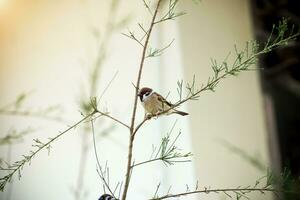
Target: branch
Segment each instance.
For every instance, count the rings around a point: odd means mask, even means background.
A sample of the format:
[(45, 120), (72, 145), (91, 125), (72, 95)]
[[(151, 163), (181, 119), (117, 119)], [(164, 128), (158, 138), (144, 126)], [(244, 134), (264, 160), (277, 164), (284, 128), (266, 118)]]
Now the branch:
[[(190, 100), (196, 100), (199, 98), (200, 94), (206, 91), (215, 91), (215, 89), (221, 80), (226, 78), (230, 76), (236, 76), (240, 73), (244, 71), (248, 71), (253, 70), (249, 67), (256, 63), (258, 57), (269, 52), (286, 45), (291, 41), (295, 40), (300, 34), (300, 32), (293, 33), (293, 31), (289, 33), (286, 26), (287, 22), (284, 18), (279, 24), (277, 28), (275, 25), (273, 28), (278, 30), (278, 36), (273, 40), (269, 39), (265, 45), (262, 50), (258, 50), (259, 46), (254, 40), (250, 44), (247, 42), (244, 51), (239, 51), (235, 46), (235, 52), (236, 56), (234, 60), (230, 65), (227, 61), (229, 54), (219, 65), (216, 60), (212, 60), (212, 68), (214, 72), (214, 76), (210, 76), (205, 86), (203, 84), (200, 89), (195, 89), (195, 80), (194, 78), (192, 84), (187, 84), (186, 88), (188, 92), (187, 97), (182, 99), (182, 83), (179, 82), (179, 88), (178, 92), (180, 95), (180, 100), (176, 103), (170, 108), (156, 114), (155, 117), (165, 114), (169, 111), (180, 106), (182, 104)], [(150, 116), (145, 119), (138, 125), (136, 129), (139, 129), (146, 121), (151, 119), (154, 116)], [(274, 35), (270, 35), (270, 39), (271, 37)]]
[(38, 111), (34, 112), (29, 110), (20, 111), (22, 110), (0, 110), (0, 114), (7, 115), (21, 116), (28, 117), (40, 118), (41, 119), (49, 120), (58, 122), (63, 123), (65, 122), (62, 118), (57, 116), (53, 116), (45, 115), (46, 114), (42, 111)]
[(180, 163), (189, 162), (192, 160), (172, 160), (172, 159), (185, 157), (189, 156), (188, 154), (187, 156), (173, 157), (161, 157), (153, 159), (152, 159), (138, 163), (132, 165), (131, 168), (132, 168), (145, 164), (157, 161), (161, 161), (160, 160), (165, 162), (165, 160), (168, 160), (168, 164), (170, 163), (174, 164), (175, 163)]
[(50, 145), (59, 138), (63, 135), (76, 127), (87, 119), (95, 114), (95, 112), (92, 112), (84, 117), (80, 120), (53, 138), (49, 138), (49, 141), (45, 143), (44, 143), (37, 139), (34, 140), (36, 144), (32, 145), (38, 149), (34, 151), (32, 151), (31, 150), (29, 155), (23, 155), (24, 159), (17, 161), (13, 164), (9, 166), (8, 167), (9, 170), (11, 170), (11, 172), (5, 176), (0, 178), (0, 191), (3, 191), (7, 183), (11, 180), (14, 175), (18, 172), (19, 178), (21, 178), (21, 171), (26, 163), (30, 163), (33, 157), (38, 154), (41, 150), (46, 149), (48, 149), (49, 152), (51, 147)]
[(129, 34), (123, 33), (121, 34), (129, 38), (134, 40), (135, 41), (142, 47), (144, 47), (144, 46), (139, 39), (137, 39), (133, 32), (129, 31), (128, 30)]
[(144, 123), (147, 123), (145, 122), (151, 119), (151, 116), (149, 115), (143, 119), (143, 121), (138, 124), (133, 133), (133, 137), (135, 137), (136, 134), (141, 127), (142, 127)]
[[(236, 194), (240, 194), (239, 193), (243, 195), (243, 194), (251, 192), (258, 192), (262, 193), (269, 192), (275, 193), (284, 192), (277, 189), (269, 188), (236, 188), (218, 189), (206, 189), (206, 188), (203, 190), (198, 190), (186, 192), (174, 194), (169, 194), (159, 197), (157, 197), (149, 199), (150, 200), (158, 200), (172, 198), (189, 195), (194, 194), (206, 193), (204, 194), (213, 193), (217, 193), (221, 192), (227, 195), (230, 195), (226, 192), (232, 192)], [(230, 197), (232, 198), (231, 195)]]
[(105, 26), (106, 27), (103, 36), (102, 40), (97, 50), (97, 56), (92, 70), (90, 84), (90, 96), (95, 96), (95, 92), (97, 91), (97, 88), (99, 80), (99, 73), (106, 58), (106, 50), (105, 50), (109, 43), (112, 37), (113, 33), (116, 29), (117, 27), (115, 23), (115, 21), (117, 14), (117, 9), (119, 6), (119, 1), (113, 1), (110, 6), (109, 11), (108, 19)]
[(130, 129), (129, 125), (128, 125), (114, 117), (108, 114), (109, 113), (102, 112), (98, 110), (96, 110), (96, 113), (99, 113), (100, 115), (96, 117), (95, 118), (95, 119), (99, 117), (104, 116), (113, 120), (114, 121), (127, 128)]
[(237, 200), (239, 200), (242, 198), (249, 199), (248, 194), (252, 192), (258, 192), (262, 194), (269, 192), (279, 196), (280, 193), (287, 193), (300, 194), (298, 188), (294, 188), (293, 190), (288, 190), (284, 189), (286, 185), (290, 183), (291, 179), (289, 170), (284, 170), (280, 175), (276, 175), (272, 173), (273, 172), (268, 170), (266, 175), (256, 180), (254, 184), (243, 187), (239, 186), (235, 188), (228, 188), (212, 189), (204, 187), (203, 191), (198, 189), (198, 181), (195, 188), (191, 192), (189, 187), (187, 185), (187, 190), (184, 192), (173, 194), (171, 194), (169, 189), (166, 195), (158, 196), (156, 191), (154, 196), (150, 200), (158, 200), (172, 198), (176, 198), (189, 195), (195, 194), (199, 194), (222, 193), (229, 197), (231, 199), (233, 199), (233, 195), (235, 195)]
[(88, 105), (90, 110), (91, 109), (95, 112), (93, 113), (97, 113), (101, 114), (93, 119), (91, 120), (93, 120), (99, 117), (103, 116), (107, 117), (120, 124), (128, 128), (129, 129), (130, 127), (126, 124), (114, 117), (110, 115), (106, 112), (99, 111), (98, 107), (99, 99), (98, 101), (96, 97), (95, 97), (93, 97), (90, 99), (90, 103)]
[(152, 17), (153, 15), (153, 14), (150, 7), (150, 2), (148, 3), (144, 0), (143, 1), (144, 5), (151, 15)]
[(267, 168), (264, 163), (260, 160), (259, 159), (257, 155), (252, 155), (247, 152), (241, 148), (225, 140), (219, 140), (220, 144), (222, 145), (232, 153), (237, 155), (250, 164), (260, 171), (265, 172)]
[(154, 24), (158, 24), (162, 22), (164, 22), (170, 20), (174, 20), (176, 18), (186, 14), (185, 12), (176, 12), (176, 7), (179, 1), (180, 0), (169, 0), (168, 11), (162, 18), (157, 21), (154, 22)]
[(161, 142), (158, 149), (155, 147), (153, 147), (153, 151), (151, 155), (149, 160), (148, 160), (138, 163), (132, 165), (131, 168), (156, 161), (162, 160), (165, 165), (172, 165), (175, 163), (189, 162), (192, 160), (187, 159), (185, 159), (193, 155), (192, 154), (191, 152), (186, 153), (182, 153), (181, 150), (175, 144), (180, 136), (181, 132), (178, 133), (176, 137), (172, 140), (171, 139), (171, 135), (175, 126), (177, 122), (177, 120), (176, 120), (171, 128), (171, 129), (167, 135), (161, 139)]
[(18, 95), (14, 101), (0, 108), (0, 114), (2, 115), (6, 115), (21, 116), (38, 118), (48, 120), (64, 123), (62, 122), (66, 122), (59, 116), (54, 116), (48, 115), (52, 112), (58, 109), (60, 107), (56, 106), (51, 106), (41, 109), (33, 111), (31, 110), (33, 109), (24, 109), (23, 106), (24, 103), (28, 98), (30, 94), (31, 93), (20, 93), (22, 94)]
[(102, 171), (102, 167), (101, 167), (97, 152), (95, 136), (94, 122), (92, 118), (91, 123), (93, 138), (93, 144), (95, 156), (97, 164), (97, 169), (98, 167), (97, 171), (99, 176), (106, 187), (109, 191), (111, 195), (113, 195), (114, 198), (116, 198), (113, 191), (111, 189), (109, 185), (109, 174), (108, 177), (108, 181), (106, 181), (106, 175), (105, 171), (106, 172), (108, 168), (106, 167), (104, 172)]
[(147, 37), (146, 35), (145, 43), (143, 46), (143, 48), (141, 60), (139, 68), (138, 76), (136, 84), (135, 92), (133, 109), (131, 122), (130, 129), (129, 147), (128, 152), (128, 157), (126, 175), (123, 193), (122, 196), (122, 200), (125, 200), (127, 196), (127, 193), (129, 185), (131, 172), (132, 155), (134, 136), (134, 131), (136, 114), (138, 97), (137, 95), (139, 91), (140, 84), (143, 68), (146, 55), (146, 51), (148, 46), (149, 41), (152, 31), (159, 8), (162, 1), (163, 0), (158, 0), (156, 8), (154, 13), (152, 19), (150, 26), (147, 32), (148, 32)]
[(174, 41), (174, 38), (170, 43), (166, 45), (166, 46), (159, 49), (160, 48), (152, 48), (150, 47), (148, 51), (148, 56), (147, 54), (146, 58), (155, 57), (157, 57), (162, 55), (166, 49), (170, 47)]

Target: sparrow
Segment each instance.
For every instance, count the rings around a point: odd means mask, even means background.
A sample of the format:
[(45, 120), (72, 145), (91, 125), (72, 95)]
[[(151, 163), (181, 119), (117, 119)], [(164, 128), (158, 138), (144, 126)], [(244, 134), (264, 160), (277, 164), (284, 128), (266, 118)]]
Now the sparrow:
[(118, 200), (112, 196), (108, 194), (104, 194), (97, 200)]
[(174, 105), (169, 102), (159, 94), (153, 91), (153, 89), (146, 87), (142, 87), (144, 88), (141, 88), (138, 94), (138, 96), (145, 110), (146, 116), (150, 115), (149, 114), (153, 116), (157, 115), (158, 113), (166, 111), (166, 113), (167, 115), (175, 113), (183, 116), (188, 115), (188, 113), (174, 109)]

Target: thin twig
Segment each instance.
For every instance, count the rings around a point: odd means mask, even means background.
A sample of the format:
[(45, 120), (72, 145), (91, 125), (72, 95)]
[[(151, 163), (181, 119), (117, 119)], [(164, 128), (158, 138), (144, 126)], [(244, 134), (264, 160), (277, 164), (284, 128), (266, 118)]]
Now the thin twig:
[(99, 105), (100, 101), (108, 89), (109, 88), (116, 77), (118, 73), (118, 71), (117, 71), (109, 82), (106, 86), (105, 88), (99, 97), (97, 101), (97, 105), (98, 103)]
[(105, 26), (106, 28), (104, 33), (103, 34), (104, 36), (98, 48), (97, 55), (98, 55), (95, 62), (94, 68), (92, 69), (91, 78), (90, 96), (95, 96), (95, 93), (97, 89), (99, 78), (99, 73), (104, 62), (106, 57), (106, 53), (105, 49), (110, 41), (113, 34), (112, 34), (114, 30), (114, 23), (116, 16), (117, 8), (119, 5), (119, 0), (118, 2), (117, 0), (115, 5), (111, 4), (110, 10), (109, 12), (109, 16)]
[(172, 198), (188, 195), (195, 194), (206, 193), (206, 194), (210, 193), (214, 193), (223, 192), (223, 193), (230, 192), (262, 192), (260, 193), (267, 192), (282, 192), (277, 189), (267, 188), (232, 188), (229, 188), (225, 189), (210, 189), (198, 190), (187, 192), (180, 193), (174, 194), (169, 194), (159, 197), (148, 199), (151, 200), (158, 200)]
[[(25, 164), (30, 162), (32, 158), (42, 150), (49, 147), (51, 143), (58, 139), (59, 138), (63, 135), (76, 127), (87, 119), (95, 114), (95, 110), (94, 112), (90, 113), (74, 124), (53, 138), (50, 138), (48, 142), (44, 143), (41, 143), (42, 145), (38, 147), (39, 148), (35, 151), (31, 151), (29, 156), (24, 156), (25, 158), (20, 161), (14, 162), (16, 163), (12, 165), (13, 169), (9, 174), (5, 176), (0, 178), (1, 182), (0, 189), (2, 192), (7, 182), (11, 180), (12, 176), (17, 172), (21, 173), (20, 172), (20, 171), (24, 166)], [(20, 174), (19, 175), (20, 177)]]
[(152, 159), (138, 163), (135, 164), (130, 167), (132, 168), (137, 167), (137, 166), (152, 162), (160, 160), (162, 160), (162, 158), (160, 157), (158, 158)]
[(129, 31), (129, 34), (123, 33), (121, 34), (129, 38), (134, 40), (135, 41), (140, 45), (142, 46), (140, 47), (144, 47), (144, 46), (139, 39), (137, 39), (133, 33)]
[(12, 110), (0, 110), (0, 114), (7, 115), (13, 115), (18, 116), (31, 117), (43, 119), (53, 121), (60, 123), (66, 123), (66, 121), (60, 117), (56, 116), (51, 116), (45, 115), (41, 113), (37, 112), (26, 111)]
[[(297, 38), (300, 34), (300, 33), (297, 33), (279, 41), (271, 45), (270, 45), (264, 49), (255, 53), (251, 56), (242, 62), (238, 64), (234, 63), (234, 66), (223, 74), (215, 78), (214, 78), (203, 87), (194, 93), (182, 100), (177, 102), (171, 107), (170, 108), (155, 114), (156, 117), (167, 113), (171, 110), (178, 107), (182, 104), (199, 96), (199, 94), (205, 91), (211, 91), (212, 86), (216, 86), (219, 82), (220, 80), (225, 78), (231, 75), (234, 75), (236, 69), (239, 69), (245, 65), (249, 66), (247, 68), (242, 70), (249, 70), (248, 68), (255, 59), (261, 55), (265, 54), (271, 51), (292, 40)], [(153, 116), (144, 119), (137, 127), (139, 129), (146, 121), (150, 120)], [(238, 57), (237, 60), (239, 59)]]
[(147, 36), (145, 40), (145, 43), (143, 47), (143, 50), (140, 64), (139, 69), (136, 86), (135, 92), (133, 109), (131, 122), (130, 129), (130, 136), (129, 141), (128, 156), (127, 167), (125, 181), (124, 188), (122, 196), (122, 200), (126, 200), (128, 188), (129, 188), (130, 176), (131, 172), (132, 158), (133, 145), (134, 137), (134, 132), (136, 113), (137, 107), (138, 93), (141, 79), (142, 75), (143, 68), (146, 55), (146, 51), (148, 46), (149, 41), (157, 14), (162, 0), (158, 0), (156, 8), (154, 13), (152, 19)]
[(133, 137), (135, 137), (135, 136), (138, 131), (143, 125), (146, 121), (150, 119), (150, 116), (148, 119), (147, 117), (143, 119), (143, 121), (138, 124), (133, 133)]
[(94, 117), (97, 118), (103, 116), (107, 117), (120, 124), (124, 126), (129, 129), (130, 129), (130, 126), (121, 121), (114, 117), (108, 114), (98, 110), (95, 111), (101, 115)]
[(100, 174), (99, 174), (101, 179), (105, 185), (106, 187), (114, 198), (117, 198), (114, 196), (114, 192), (111, 189), (109, 185), (108, 181), (106, 181), (104, 174), (102, 170), (98, 156), (96, 144), (95, 133), (94, 125), (94, 121), (92, 120), (91, 119), (91, 123), (93, 138), (93, 143), (95, 156), (98, 168), (100, 172)]
[(173, 163), (182, 163), (191, 162), (191, 160), (171, 160), (172, 158), (174, 159), (178, 157), (160, 157), (158, 158), (152, 159), (138, 163), (132, 165), (131, 168), (132, 168), (145, 164), (161, 160), (163, 161), (165, 160), (169, 160)]

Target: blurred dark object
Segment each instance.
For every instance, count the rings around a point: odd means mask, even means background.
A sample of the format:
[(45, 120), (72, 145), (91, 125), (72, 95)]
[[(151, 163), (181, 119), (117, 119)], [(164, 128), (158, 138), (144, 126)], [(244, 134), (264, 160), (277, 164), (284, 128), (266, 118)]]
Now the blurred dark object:
[(97, 200), (118, 200), (112, 196), (108, 194), (104, 194)]
[[(277, 172), (286, 167), (291, 171), (291, 175), (299, 181), (295, 185), (291, 185), (289, 189), (294, 189), (299, 186), (300, 168), (300, 44), (299, 38), (287, 46), (276, 50), (266, 55), (260, 57), (259, 64), (262, 69), (260, 74), (262, 87), (265, 98), (269, 136), (271, 151), (271, 162)], [(253, 17), (253, 27), (255, 36), (259, 43), (264, 44), (270, 36), (273, 24), (277, 24), (283, 17), (289, 20), (290, 29), (294, 23), (296, 32), (300, 27), (300, 13), (299, 0), (252, 0), (251, 2)], [(300, 199), (299, 195), (285, 195), (283, 199), (289, 200), (291, 199), (296, 200)]]

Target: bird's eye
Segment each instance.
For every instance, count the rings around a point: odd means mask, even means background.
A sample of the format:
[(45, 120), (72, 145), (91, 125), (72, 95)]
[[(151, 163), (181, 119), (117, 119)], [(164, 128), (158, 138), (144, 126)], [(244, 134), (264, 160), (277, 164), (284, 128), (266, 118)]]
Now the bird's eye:
[(144, 96), (149, 96), (150, 93), (148, 92), (144, 94), (146, 95)]

